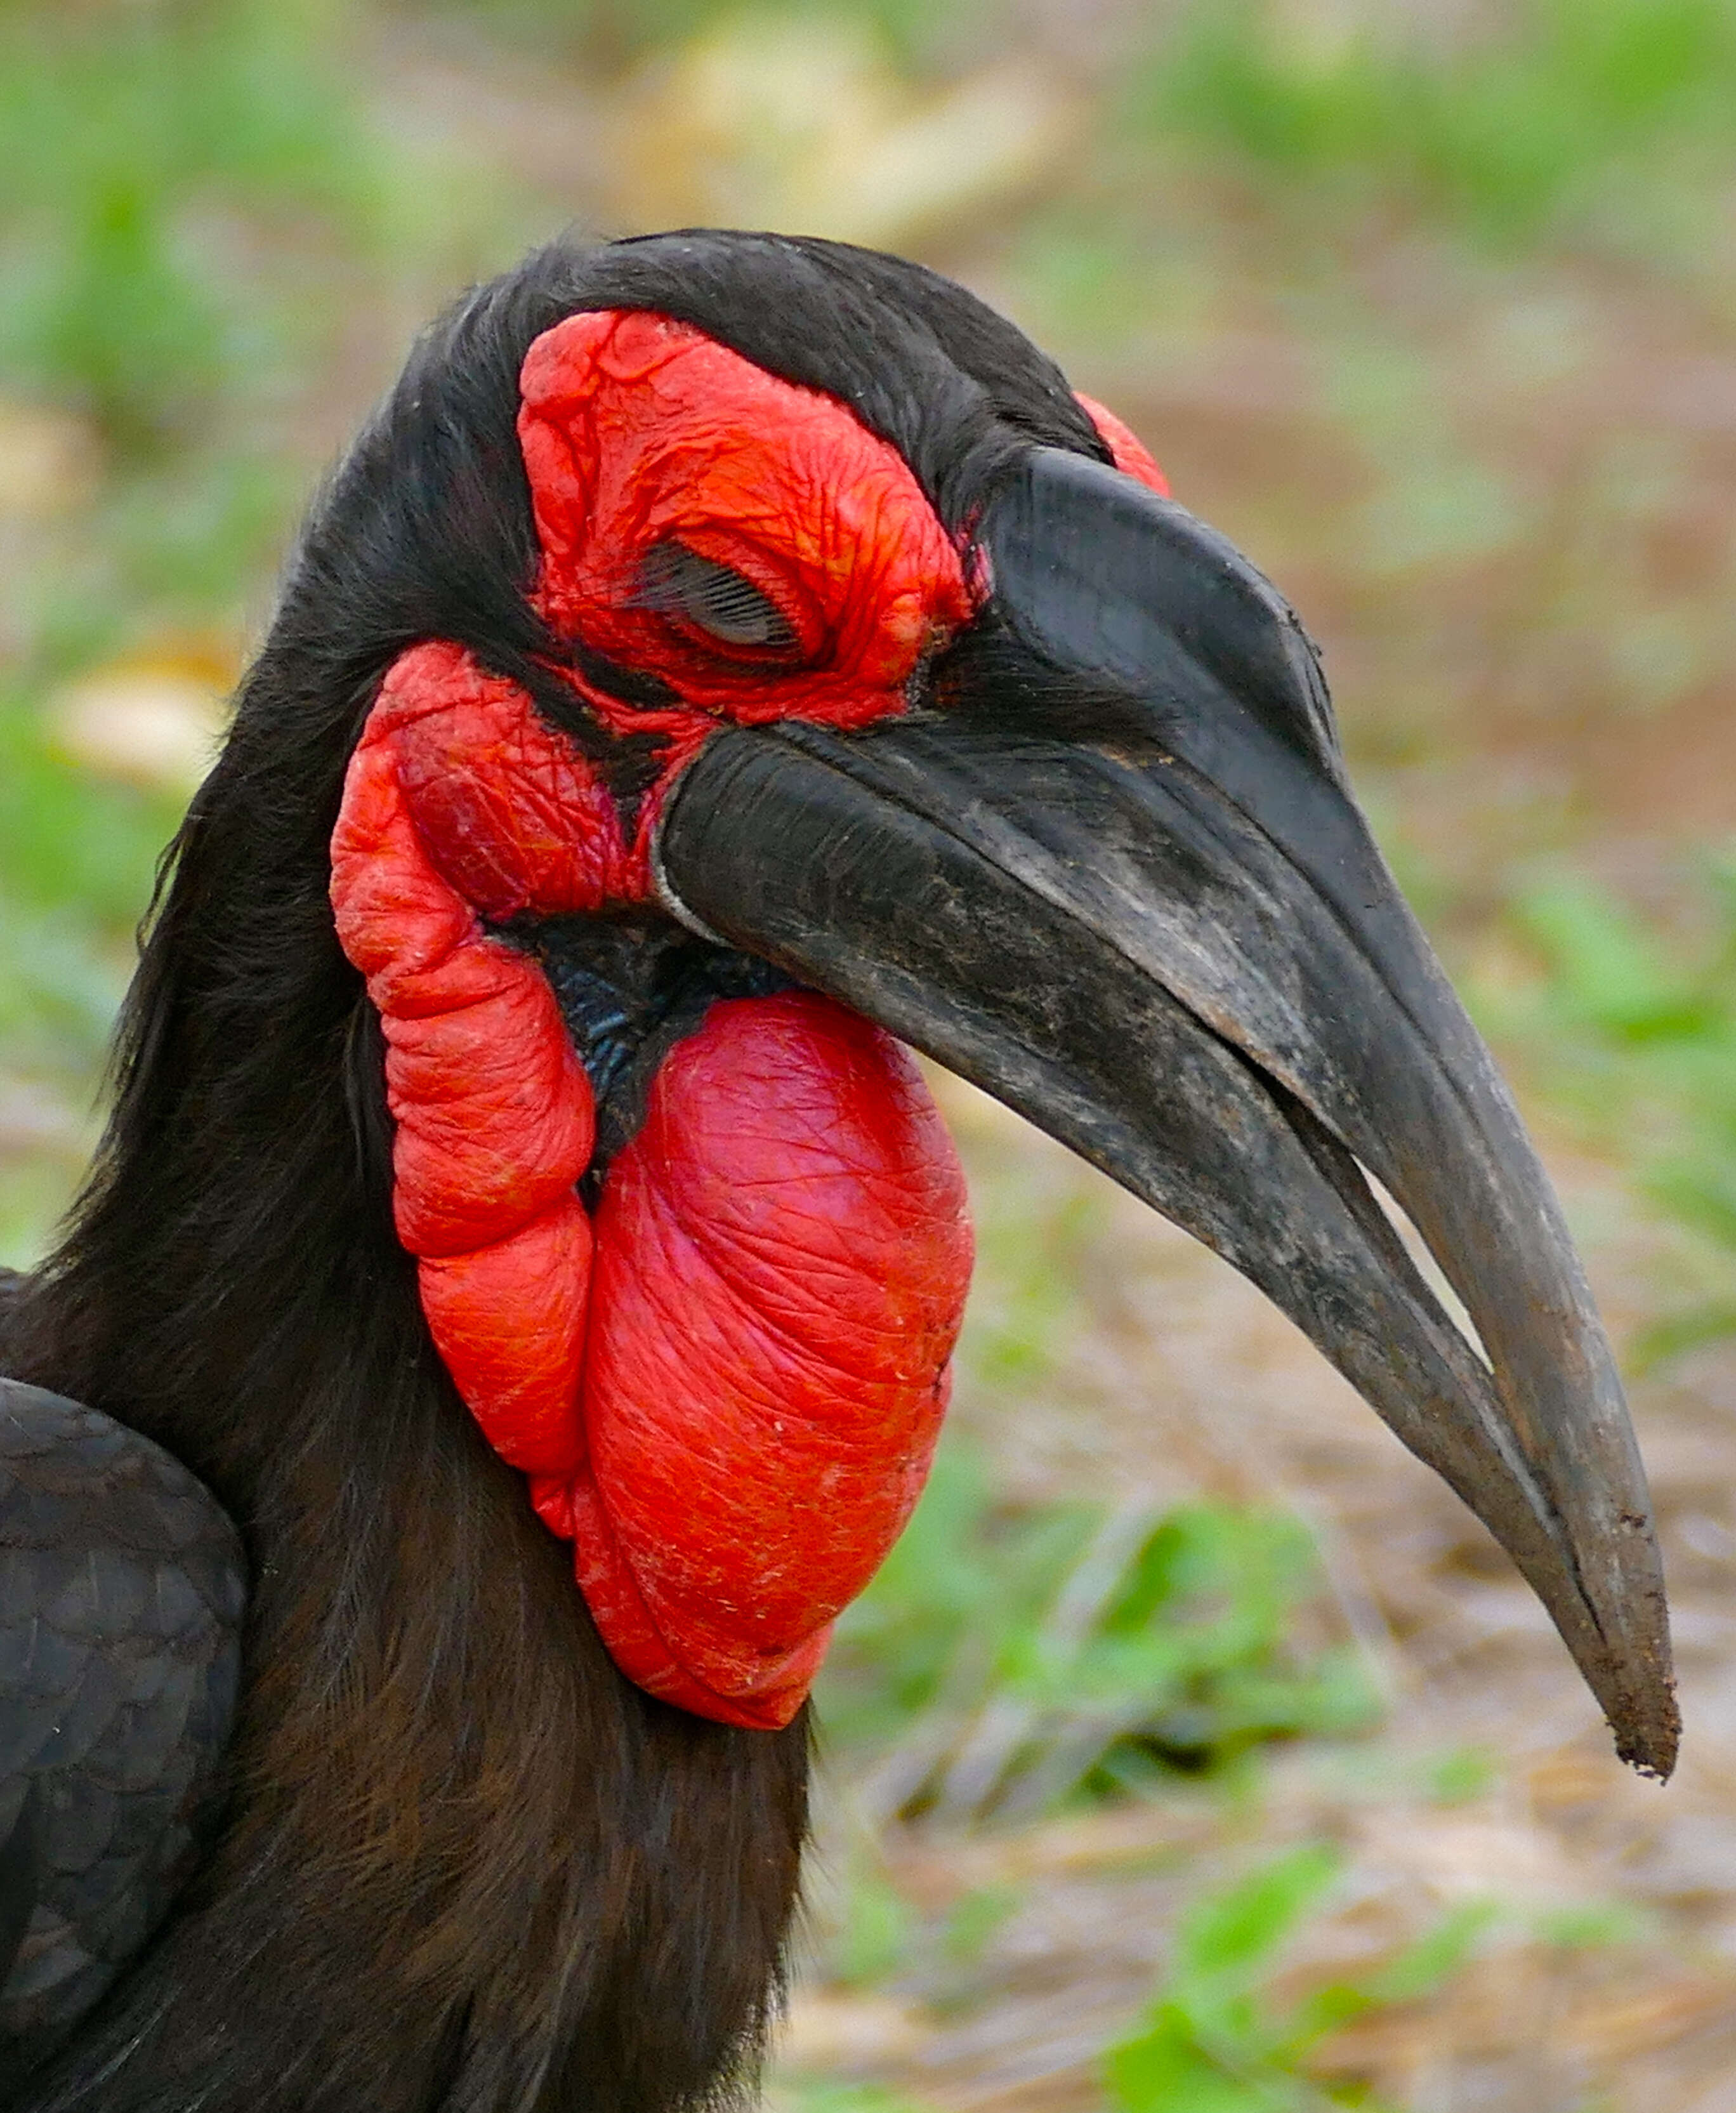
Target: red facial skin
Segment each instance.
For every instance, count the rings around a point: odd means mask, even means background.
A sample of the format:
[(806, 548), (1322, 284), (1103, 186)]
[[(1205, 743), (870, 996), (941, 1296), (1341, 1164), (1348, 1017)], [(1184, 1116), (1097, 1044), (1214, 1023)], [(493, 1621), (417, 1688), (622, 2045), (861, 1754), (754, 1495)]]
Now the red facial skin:
[(600, 1206), (584, 1386), (592, 1474), (573, 1484), (578, 1581), (622, 1670), (656, 1694), (709, 1715), (720, 1691), (737, 1704), (736, 1722), (783, 1723), (795, 1712), (820, 1665), (833, 1618), (876, 1570), (919, 1495), (939, 1432), (971, 1256), (965, 1192), (951, 1142), (911, 1060), (878, 1029), (815, 994), (793, 993), (765, 999), (720, 1002), (660, 1067), (643, 1127), (610, 1170)]
[[(523, 364), (519, 428), (544, 561), (533, 599), (555, 632), (670, 684), (679, 702), (647, 711), (569, 681), (604, 727), (662, 736), (662, 769), (628, 833), (593, 765), (517, 690), (447, 643), (412, 648), (389, 671), (351, 764), (331, 852), (337, 932), (384, 1024), (398, 1236), (417, 1258), (423, 1314), (460, 1394), (552, 1530), (573, 1540), (578, 1581), (616, 1663), (651, 1693), (718, 1721), (770, 1729), (791, 1720), (818, 1670), (834, 1616), (870, 1578), (916, 1501), (938, 1434), (971, 1257), (962, 1179), (942, 1123), (908, 1056), (880, 1029), (812, 993), (719, 1002), (661, 1064), (640, 1130), (610, 1166), (593, 1225), (574, 1189), (594, 1148), (593, 1090), (536, 962), (486, 931), (483, 920), (605, 910), (648, 899), (650, 833), (674, 777), (718, 722), (799, 718), (853, 728), (902, 710), (910, 677), (972, 610), (958, 554), (901, 459), (835, 401), (775, 379), (687, 326), (643, 313), (573, 316), (537, 340)], [(631, 600), (645, 553), (670, 538), (747, 576), (778, 605), (799, 641), (782, 656), (734, 650)], [(1119, 422), (1087, 403), (1122, 468), (1163, 490), (1155, 463)]]
[(1171, 486), (1158, 464), (1134, 433), (1117, 415), (1083, 392), (1076, 392), (1076, 399), (1090, 417), (1103, 440), (1108, 445), (1116, 468), (1167, 498)]

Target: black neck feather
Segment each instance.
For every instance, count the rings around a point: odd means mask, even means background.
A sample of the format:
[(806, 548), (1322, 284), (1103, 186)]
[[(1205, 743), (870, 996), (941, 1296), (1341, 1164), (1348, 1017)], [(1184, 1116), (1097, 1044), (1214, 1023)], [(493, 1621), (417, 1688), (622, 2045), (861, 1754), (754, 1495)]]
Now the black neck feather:
[(167, 1930), (29, 2105), (119, 2113), (655, 2113), (708, 2100), (752, 2070), (794, 1898), (806, 1782), (806, 1723), (774, 1736), (702, 1723), (625, 1683), (599, 1645), (560, 1546), (533, 1521), (522, 1487), (476, 1432), (433, 1353), (391, 1221), (378, 1028), (331, 929), (327, 854), (347, 758), (386, 667), (419, 639), (453, 639), (527, 688), (633, 792), (645, 745), (609, 742), (548, 669), (565, 655), (528, 605), (537, 552), (514, 427), (519, 363), (535, 335), (574, 309), (627, 305), (683, 316), (785, 377), (838, 395), (903, 452), (948, 522), (962, 525), (1007, 451), (1031, 440), (1103, 452), (1055, 369), (988, 309), (930, 273), (839, 245), (701, 232), (587, 250), (556, 247), (471, 298), (432, 331), (313, 513), (264, 652), (242, 688), (233, 735), (173, 848), (122, 1032), (113, 1122), (68, 1236), (14, 1316), (12, 1367), (151, 1434), (202, 1476), (240, 1525), (254, 1569), (247, 1682), (223, 1842)]

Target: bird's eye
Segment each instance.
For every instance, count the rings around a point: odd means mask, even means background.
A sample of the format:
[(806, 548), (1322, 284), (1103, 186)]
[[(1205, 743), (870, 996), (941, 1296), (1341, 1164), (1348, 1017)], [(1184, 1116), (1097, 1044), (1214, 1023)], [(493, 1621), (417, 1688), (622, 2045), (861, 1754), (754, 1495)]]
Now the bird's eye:
[(658, 545), (648, 554), (641, 570), (634, 605), (684, 622), (725, 646), (782, 654), (799, 644), (795, 629), (766, 594), (738, 572), (673, 541)]

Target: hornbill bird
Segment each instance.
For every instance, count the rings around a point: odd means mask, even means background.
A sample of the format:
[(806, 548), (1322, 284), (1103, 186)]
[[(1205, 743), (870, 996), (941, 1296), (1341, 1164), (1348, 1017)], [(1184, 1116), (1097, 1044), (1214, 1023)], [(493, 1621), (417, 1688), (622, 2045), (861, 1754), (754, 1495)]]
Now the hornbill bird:
[[(1144, 446), (995, 313), (930, 271), (829, 241), (704, 230), (540, 252), (435, 326), (314, 507), (226, 745), (174, 844), (124, 1021), (113, 1119), (62, 1245), (0, 1298), (0, 2097), (30, 2113), (427, 2113), (688, 2107), (752, 2077), (797, 1887), (812, 1682), (833, 1618), (869, 1577), (915, 1502), (940, 1419), (971, 1254), (960, 1175), (906, 1043), (994, 1093), (1223, 1254), (1277, 1303), (1486, 1522), (1544, 1601), (1632, 1762), (1667, 1773), (1675, 1741), (1665, 1605), (1645, 1485), (1608, 1347), (1537, 1159), (1353, 804), (1314, 649), (1283, 600), (1226, 541), (1173, 503)], [(1470, 1317), (1463, 1334), (1420, 1276), (1367, 1176), (1408, 1213)]]

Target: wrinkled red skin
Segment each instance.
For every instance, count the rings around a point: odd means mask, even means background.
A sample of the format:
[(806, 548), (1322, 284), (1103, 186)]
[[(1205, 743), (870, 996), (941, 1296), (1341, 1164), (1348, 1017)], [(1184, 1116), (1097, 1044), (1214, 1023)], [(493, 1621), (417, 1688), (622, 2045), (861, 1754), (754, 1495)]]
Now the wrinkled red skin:
[[(760, 1728), (787, 1724), (809, 1690), (837, 1613), (873, 1575), (919, 1495), (939, 1431), (971, 1257), (962, 1178), (945, 1130), (908, 1056), (878, 1028), (812, 993), (718, 1002), (656, 1073), (642, 1128), (610, 1166), (593, 1225), (574, 1189), (594, 1149), (594, 1093), (541, 970), (482, 921), (603, 910), (650, 897), (649, 836), (672, 781), (716, 723), (798, 717), (853, 728), (899, 711), (914, 670), (971, 612), (959, 556), (901, 459), (834, 401), (774, 379), (687, 326), (645, 314), (574, 316), (539, 338), (523, 364), (519, 427), (544, 561), (534, 599), (555, 629), (670, 683), (679, 705), (646, 711), (573, 683), (604, 726), (661, 735), (664, 769), (628, 833), (593, 766), (510, 685), (446, 642), (411, 648), (390, 669), (351, 763), (331, 852), (337, 932), (384, 1025), (398, 1236), (417, 1259), (423, 1314), (458, 1390), (500, 1457), (527, 1475), (539, 1516), (574, 1545), (577, 1580), (616, 1663), (642, 1687), (701, 1716)], [(726, 649), (626, 600), (646, 550), (670, 537), (747, 575), (779, 605), (799, 639), (785, 669)], [(1119, 421), (1083, 399), (1123, 470), (1163, 491), (1157, 466)]]
[(950, 1139), (911, 1061), (881, 1031), (815, 994), (793, 993), (766, 999), (720, 1002), (659, 1070), (644, 1126), (610, 1172), (600, 1207), (584, 1387), (592, 1472), (572, 1484), (578, 1581), (622, 1670), (656, 1694), (708, 1715), (721, 1692), (735, 1702), (733, 1721), (781, 1724), (794, 1714), (820, 1665), (834, 1616), (864, 1587), (903, 1525), (924, 1482), (948, 1396), (948, 1366), (971, 1263), (965, 1190)]

